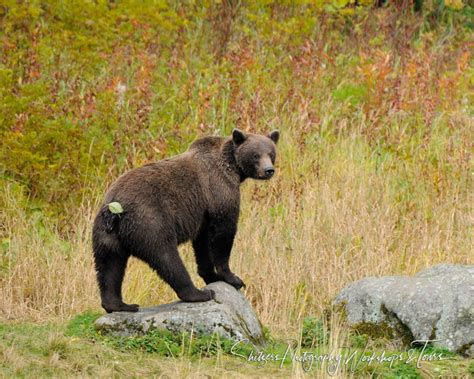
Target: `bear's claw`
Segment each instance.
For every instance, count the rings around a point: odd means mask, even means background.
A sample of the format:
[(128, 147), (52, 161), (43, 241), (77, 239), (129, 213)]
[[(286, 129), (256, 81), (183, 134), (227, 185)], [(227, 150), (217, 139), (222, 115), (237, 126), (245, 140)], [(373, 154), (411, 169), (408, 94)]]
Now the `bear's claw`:
[(180, 299), (185, 302), (203, 302), (211, 300), (215, 298), (215, 294), (214, 290), (206, 289), (201, 290), (195, 289), (194, 290), (187, 293), (183, 293), (179, 295)]
[(246, 287), (245, 283), (236, 275), (234, 274), (233, 274), (226, 276), (224, 279), (225, 282), (231, 285), (238, 290), (243, 287)]
[(138, 304), (128, 304), (121, 302), (122, 303), (112, 304), (102, 304), (102, 306), (106, 311), (107, 313), (118, 312), (136, 312), (140, 309)]

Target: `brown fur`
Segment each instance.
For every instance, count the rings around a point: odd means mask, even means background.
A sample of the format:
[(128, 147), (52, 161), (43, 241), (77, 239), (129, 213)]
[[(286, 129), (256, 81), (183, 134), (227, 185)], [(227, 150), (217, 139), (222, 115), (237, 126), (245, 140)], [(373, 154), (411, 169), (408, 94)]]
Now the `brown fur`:
[[(228, 264), (230, 253), (237, 228), (240, 204), (240, 185), (246, 178), (267, 179), (273, 175), (275, 156), (275, 144), (278, 140), (279, 132), (272, 132), (269, 136), (245, 134), (235, 129), (231, 138), (207, 137), (195, 141), (185, 153), (129, 171), (118, 179), (107, 192), (104, 204), (95, 220), (93, 230), (93, 248), (97, 274), (103, 307), (108, 311), (137, 311), (139, 306), (122, 302), (121, 289), (126, 264), (130, 255), (136, 256), (149, 264), (175, 291), (181, 300), (193, 302), (210, 300), (214, 297), (211, 291), (197, 289), (192, 282), (178, 253), (177, 246), (189, 240), (193, 242), (199, 273), (206, 283), (222, 280), (238, 288), (244, 285), (241, 279), (231, 272)], [(106, 205), (111, 202), (119, 202), (125, 211), (121, 214), (112, 214)]]

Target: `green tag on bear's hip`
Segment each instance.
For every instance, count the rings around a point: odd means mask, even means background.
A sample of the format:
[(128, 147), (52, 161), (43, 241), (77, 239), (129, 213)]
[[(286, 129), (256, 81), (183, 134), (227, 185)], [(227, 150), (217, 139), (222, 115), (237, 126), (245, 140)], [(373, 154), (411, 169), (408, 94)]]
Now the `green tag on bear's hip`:
[(111, 213), (115, 214), (119, 214), (123, 213), (123, 209), (121, 204), (117, 202), (112, 202), (108, 204), (108, 208)]

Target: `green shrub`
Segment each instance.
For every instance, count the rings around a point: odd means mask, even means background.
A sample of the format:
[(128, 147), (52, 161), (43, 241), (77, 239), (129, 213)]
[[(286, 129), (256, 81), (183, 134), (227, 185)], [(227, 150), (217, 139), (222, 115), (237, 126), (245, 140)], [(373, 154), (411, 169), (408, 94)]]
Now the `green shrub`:
[(329, 336), (329, 332), (326, 326), (322, 320), (314, 317), (309, 316), (304, 318), (303, 322), (302, 335), (301, 346), (310, 348), (327, 343)]

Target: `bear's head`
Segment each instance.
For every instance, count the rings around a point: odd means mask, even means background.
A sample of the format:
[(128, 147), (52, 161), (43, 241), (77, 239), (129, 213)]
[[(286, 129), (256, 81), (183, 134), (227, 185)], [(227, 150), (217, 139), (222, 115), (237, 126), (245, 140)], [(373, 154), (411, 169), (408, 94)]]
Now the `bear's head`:
[(246, 177), (263, 180), (271, 178), (275, 171), (274, 165), (276, 157), (276, 144), (279, 138), (279, 131), (273, 131), (266, 136), (254, 134), (244, 133), (238, 129), (234, 129), (232, 135), (232, 140), (235, 148), (234, 153), (236, 162), (239, 168)]

